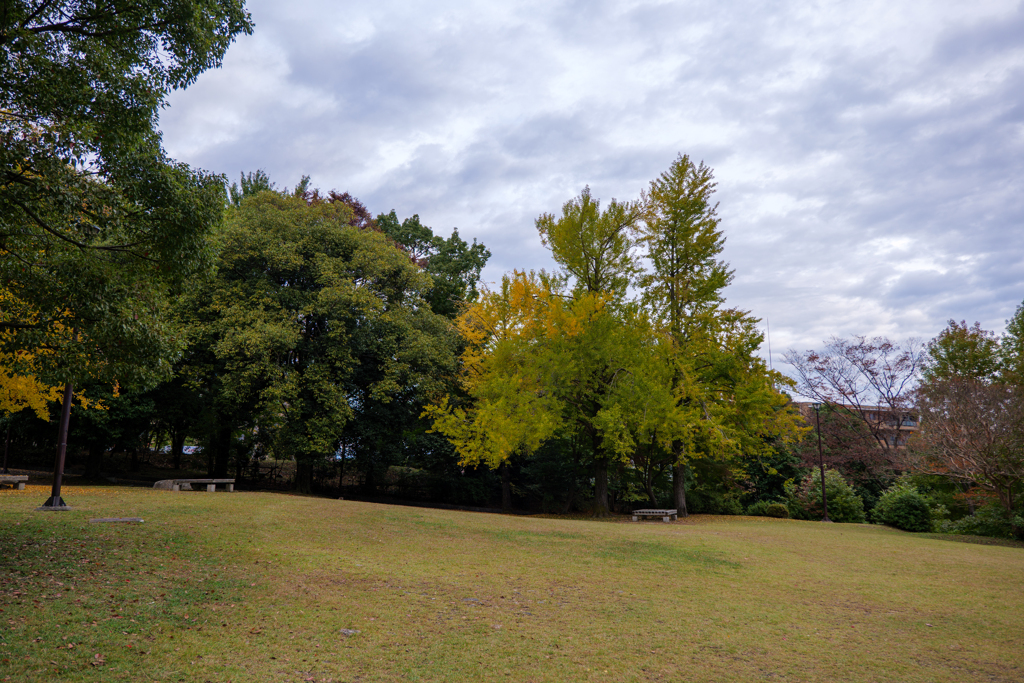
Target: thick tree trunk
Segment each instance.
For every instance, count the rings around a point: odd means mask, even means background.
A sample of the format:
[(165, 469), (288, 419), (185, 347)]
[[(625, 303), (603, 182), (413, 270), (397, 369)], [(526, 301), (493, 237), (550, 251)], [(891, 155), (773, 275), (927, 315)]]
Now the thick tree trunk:
[(685, 480), (685, 466), (677, 463), (673, 466), (673, 478), (674, 500), (679, 516), (684, 517), (688, 515), (686, 503)]
[(652, 507), (657, 507), (657, 500), (653, 489), (653, 485), (650, 476), (645, 481), (645, 489)]
[(311, 493), (312, 487), (312, 483), (313, 465), (311, 460), (304, 458), (296, 460), (295, 490), (300, 493)]
[(10, 447), (11, 435), (11, 417), (9, 414), (7, 423), (5, 444), (4, 448), (2, 474), (9, 474), (8, 465), (8, 455)]
[(609, 514), (608, 488), (608, 462), (607, 458), (600, 458), (595, 461), (595, 489), (594, 512), (595, 516), (605, 516)]
[(185, 434), (184, 430), (172, 432), (171, 441), (171, 447), (173, 459), (173, 464), (174, 470), (178, 471), (181, 470), (184, 443), (185, 439)]
[(574, 442), (572, 450), (573, 454), (573, 463), (572, 478), (570, 484), (568, 495), (562, 514), (568, 514), (571, 510), (572, 506), (577, 490), (577, 486), (579, 463), (579, 455)]
[(501, 479), (502, 501), (502, 508), (503, 512), (510, 512), (512, 508), (512, 500), (510, 480), (511, 476), (509, 463), (506, 461), (501, 464)]
[(232, 431), (230, 427), (222, 424), (218, 426), (212, 476), (218, 478), (226, 478), (228, 473), (228, 468), (230, 460), (230, 454), (232, 442), (231, 435)]
[(103, 464), (103, 458), (106, 448), (104, 444), (94, 444), (89, 447), (87, 457), (84, 475), (87, 479), (98, 479), (101, 475)]

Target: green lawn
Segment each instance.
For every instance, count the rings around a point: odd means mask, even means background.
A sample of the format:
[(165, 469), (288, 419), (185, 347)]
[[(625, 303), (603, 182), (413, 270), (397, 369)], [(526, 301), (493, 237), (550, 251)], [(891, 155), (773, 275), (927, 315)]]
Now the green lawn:
[[(1024, 548), (957, 543), (874, 527), (746, 518), (699, 517), (673, 524), (499, 516), (258, 493), (180, 493), (122, 488), (66, 488), (71, 513), (36, 513), (49, 490), (0, 491), (0, 681), (679, 681), (1023, 681), (1024, 677)], [(89, 524), (90, 517), (143, 516), (142, 525)]]

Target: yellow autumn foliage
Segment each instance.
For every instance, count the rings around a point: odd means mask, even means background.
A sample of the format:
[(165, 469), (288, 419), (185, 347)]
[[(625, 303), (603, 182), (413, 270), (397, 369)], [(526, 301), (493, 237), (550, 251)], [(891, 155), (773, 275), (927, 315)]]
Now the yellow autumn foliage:
[[(58, 385), (48, 385), (38, 380), (33, 370), (35, 355), (26, 352), (10, 353), (0, 351), (0, 414), (13, 414), (29, 408), (41, 419), (49, 420), (48, 403), (62, 400), (63, 387)], [(0, 288), (0, 321), (6, 320), (5, 312), (16, 301), (12, 294), (5, 289)], [(104, 409), (107, 407), (100, 401), (78, 395), (79, 405), (83, 409), (94, 408)], [(8, 332), (0, 331), (0, 346), (4, 342)]]
[(448, 397), (428, 406), (423, 414), (433, 422), (433, 430), (446, 436), (456, 449), (465, 465), (485, 464), (495, 469), (515, 453), (533, 451), (559, 427), (560, 417), (552, 396), (544, 391), (531, 356), (542, 351), (545, 337), (571, 333), (571, 326), (557, 324), (563, 304), (542, 278), (530, 273), (516, 271), (504, 277), (498, 291), (484, 291), (477, 302), (468, 307), (455, 323), (466, 342), (466, 348), (461, 357), (462, 369), (460, 376), (463, 387), (472, 399), (472, 407), (453, 406)]

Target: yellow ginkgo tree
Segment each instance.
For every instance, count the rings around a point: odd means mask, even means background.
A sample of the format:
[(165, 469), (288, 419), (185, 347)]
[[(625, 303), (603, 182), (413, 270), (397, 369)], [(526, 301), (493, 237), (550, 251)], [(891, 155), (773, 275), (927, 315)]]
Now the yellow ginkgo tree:
[[(495, 291), (484, 291), (477, 302), (468, 307), (455, 323), (466, 344), (461, 360), (460, 381), (467, 400), (461, 402), (447, 396), (428, 406), (423, 414), (433, 422), (433, 430), (446, 436), (456, 449), (463, 465), (485, 465), (494, 468), (504, 467), (515, 454), (530, 454), (555, 433), (560, 424), (559, 408), (552, 393), (546, 390), (536, 362), (544, 351), (545, 325), (554, 301), (543, 279), (534, 274), (517, 271), (503, 277), (500, 288)], [(507, 506), (509, 497), (506, 472), (503, 468), (503, 505)]]
[[(21, 350), (5, 350), (6, 345), (13, 333), (0, 327), (0, 416), (9, 416), (27, 409), (32, 410), (39, 419), (49, 420), (49, 403), (62, 401), (62, 394), (66, 393), (67, 385), (49, 384), (39, 379), (37, 365), (39, 358), (49, 353), (48, 349), (42, 348), (35, 353)], [(26, 306), (6, 289), (0, 287), (0, 322), (7, 320), (15, 310), (24, 318)], [(106, 408), (101, 402), (79, 395), (78, 400), (80, 408)], [(7, 468), (7, 454), (10, 438), (10, 419), (8, 419), (5, 442), (3, 468)], [(73, 335), (61, 328), (57, 332), (69, 337)]]

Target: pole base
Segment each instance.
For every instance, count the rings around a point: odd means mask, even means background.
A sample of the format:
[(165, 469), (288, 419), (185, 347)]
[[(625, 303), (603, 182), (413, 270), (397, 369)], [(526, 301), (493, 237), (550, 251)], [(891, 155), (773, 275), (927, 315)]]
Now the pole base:
[(59, 496), (50, 496), (44, 504), (36, 509), (38, 511), (64, 511), (73, 509)]

